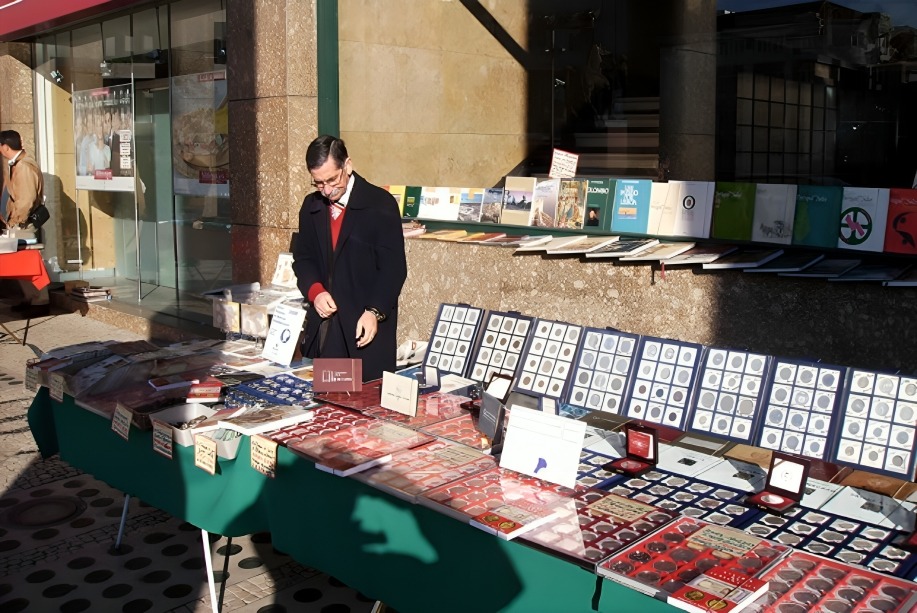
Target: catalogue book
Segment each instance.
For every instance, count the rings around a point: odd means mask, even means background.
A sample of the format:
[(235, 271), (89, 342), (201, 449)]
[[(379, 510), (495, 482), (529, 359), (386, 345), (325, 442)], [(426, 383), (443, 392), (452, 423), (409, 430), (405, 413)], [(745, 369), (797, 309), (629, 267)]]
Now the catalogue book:
[(618, 258), (628, 256), (636, 255), (659, 244), (659, 239), (619, 239), (619, 240), (595, 249), (585, 254), (587, 258)]
[(616, 233), (629, 234), (647, 234), (650, 211), (650, 201), (652, 181), (643, 179), (620, 179), (615, 182), (614, 196), (611, 214), (611, 230)]
[(694, 243), (659, 243), (635, 254), (624, 256), (618, 261), (625, 262), (650, 261), (665, 261), (687, 252), (694, 247)]
[(560, 183), (560, 179), (545, 179), (536, 183), (533, 199), (531, 222), (531, 226), (550, 228), (554, 227), (557, 208)]
[(403, 185), (388, 185), (382, 187), (393, 196), (398, 206), (400, 216), (404, 216), (405, 195), (407, 186)]
[(887, 188), (844, 187), (841, 209), (839, 237), (836, 245), (838, 248), (862, 251), (881, 252), (884, 248), (890, 192)]
[(501, 218), (504, 196), (504, 188), (488, 188), (483, 191), (482, 201), (480, 223), (488, 223), (497, 224), (501, 223)]
[(423, 186), (421, 193), (420, 204), (417, 217), (421, 219), (447, 221), (457, 221), (459, 213), (459, 204), (458, 199), (449, 187), (433, 187)]
[(504, 200), (500, 223), (506, 225), (530, 226), (532, 222), (532, 206), (537, 178), (531, 177), (525, 177), (507, 176), (505, 180)]
[(247, 435), (258, 434), (313, 419), (313, 411), (305, 409), (301, 406), (287, 405), (250, 409), (228, 418), (219, 420), (219, 427), (232, 430)]
[(674, 237), (709, 238), (713, 211), (713, 203), (715, 184), (711, 182), (695, 181), (669, 181), (659, 229), (657, 234)]
[(761, 266), (745, 269), (745, 271), (753, 273), (758, 272), (777, 273), (786, 272), (796, 272), (804, 270), (824, 259), (824, 253), (806, 252), (789, 252), (782, 255)]
[(703, 269), (735, 269), (754, 268), (765, 264), (773, 260), (783, 254), (783, 249), (747, 249), (719, 258), (712, 262), (703, 264)]
[(586, 188), (586, 208), (584, 224), (584, 228), (599, 228), (605, 231), (610, 231), (611, 225), (611, 207), (613, 200), (613, 194), (616, 183), (615, 179), (589, 179)]
[(717, 182), (715, 188), (712, 221), (711, 237), (719, 239), (747, 241), (752, 240), (752, 230), (754, 215), (756, 187), (753, 183)]
[(481, 221), (481, 216), (483, 200), (484, 190), (480, 188), (465, 188), (460, 191), (458, 220), (465, 222), (473, 222), (477, 223)]
[(666, 266), (681, 265), (692, 265), (709, 263), (736, 251), (738, 247), (730, 245), (701, 245), (696, 246), (681, 254), (670, 258), (666, 262)]
[(555, 247), (552, 243), (548, 244), (547, 255), (579, 255), (594, 251), (619, 240), (618, 236), (593, 236), (587, 237), (582, 240)]
[(418, 215), (421, 199), (422, 187), (418, 186), (407, 186), (405, 190), (403, 217), (408, 218), (416, 218)]
[(793, 244), (807, 246), (827, 248), (835, 248), (837, 244), (841, 204), (843, 197), (843, 188), (838, 186), (821, 186), (801, 185), (797, 187), (795, 219), (793, 226)]
[(558, 198), (557, 212), (555, 218), (555, 227), (573, 229), (583, 229), (586, 218), (586, 206), (588, 179), (583, 179), (573, 178), (569, 179), (561, 179)]
[(756, 187), (752, 232), (752, 240), (759, 242), (790, 244), (793, 236), (792, 229), (795, 215), (796, 197), (796, 186), (787, 184), (769, 184), (759, 183)]
[(888, 218), (885, 237), (884, 252), (906, 254), (917, 254), (917, 189), (891, 189), (889, 197)]

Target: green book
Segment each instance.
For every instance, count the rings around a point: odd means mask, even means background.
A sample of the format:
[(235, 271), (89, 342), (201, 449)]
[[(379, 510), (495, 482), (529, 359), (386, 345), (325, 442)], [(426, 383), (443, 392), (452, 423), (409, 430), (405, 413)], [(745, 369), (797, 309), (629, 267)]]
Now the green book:
[(407, 186), (405, 190), (403, 216), (405, 218), (416, 218), (420, 207), (422, 186)]
[(793, 244), (816, 247), (831, 248), (837, 247), (840, 224), (840, 211), (843, 198), (843, 188), (838, 186), (821, 186), (799, 185), (797, 190), (796, 207), (793, 231)]
[(583, 225), (584, 229), (610, 231), (611, 225), (611, 217), (609, 213), (609, 204), (613, 199), (612, 195), (615, 185), (615, 179), (606, 178), (604, 179), (589, 179), (587, 184), (585, 220)]
[(751, 183), (717, 182), (715, 188), (711, 238), (732, 240), (751, 241), (752, 233), (756, 192), (756, 184)]

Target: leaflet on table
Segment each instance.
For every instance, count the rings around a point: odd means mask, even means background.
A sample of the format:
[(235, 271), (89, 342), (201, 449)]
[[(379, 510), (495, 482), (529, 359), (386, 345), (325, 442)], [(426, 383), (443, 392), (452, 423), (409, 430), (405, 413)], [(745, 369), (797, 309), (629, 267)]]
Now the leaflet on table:
[(587, 437), (584, 439), (583, 448), (588, 450), (607, 455), (615, 459), (621, 458), (626, 455), (624, 436), (622, 432), (612, 432), (594, 428), (587, 429)]
[(696, 476), (708, 482), (718, 484), (748, 492), (761, 490), (764, 486), (767, 475), (767, 471), (758, 465), (740, 461), (735, 459), (727, 458), (696, 475)]
[(799, 505), (812, 509), (821, 509), (823, 505), (843, 487), (839, 484), (832, 483), (816, 479), (810, 477), (807, 481), (804, 491), (804, 494)]
[(513, 405), (510, 409), (511, 413), (508, 423), (505, 442), (500, 461), (501, 467), (510, 469), (571, 488), (576, 486), (577, 469), (587, 423)]
[(659, 460), (656, 464), (658, 468), (669, 472), (688, 477), (695, 476), (724, 461), (720, 458), (689, 449), (660, 443)]
[(417, 414), (419, 382), (416, 378), (396, 374), (389, 372), (383, 372), (382, 380), (381, 399), (380, 403), (383, 408), (413, 417)]
[(306, 312), (300, 308), (292, 308), (282, 304), (276, 307), (270, 329), (266, 338), (262, 357), (281, 365), (290, 366), (292, 359), (305, 319)]
[(910, 532), (915, 529), (915, 518), (913, 513), (898, 500), (887, 496), (848, 486), (844, 486), (826, 503), (822, 505), (821, 510), (852, 519), (883, 527)]

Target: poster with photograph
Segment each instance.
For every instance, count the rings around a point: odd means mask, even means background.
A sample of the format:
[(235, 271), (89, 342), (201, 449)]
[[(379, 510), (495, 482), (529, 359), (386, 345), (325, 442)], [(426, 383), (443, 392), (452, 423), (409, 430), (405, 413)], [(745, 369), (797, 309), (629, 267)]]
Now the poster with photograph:
[(172, 79), (172, 144), (175, 193), (194, 196), (210, 196), (229, 198), (229, 178), (228, 104), (226, 70), (216, 71), (179, 76)]
[(74, 146), (76, 165), (76, 188), (84, 190), (133, 192), (135, 187), (132, 89), (130, 84), (73, 92), (74, 128)]

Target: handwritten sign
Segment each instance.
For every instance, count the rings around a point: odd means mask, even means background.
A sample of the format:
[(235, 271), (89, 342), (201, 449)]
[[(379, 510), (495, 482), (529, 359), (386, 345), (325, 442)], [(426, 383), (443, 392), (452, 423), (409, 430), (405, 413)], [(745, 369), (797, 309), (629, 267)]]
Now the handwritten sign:
[(256, 435), (250, 437), (251, 449), (250, 455), (252, 468), (270, 478), (275, 478), (277, 467), (277, 442), (271, 440), (260, 436)]
[(56, 373), (51, 373), (49, 376), (49, 389), (51, 398), (58, 402), (63, 402), (63, 398), (65, 391), (65, 383), (63, 375)]
[(576, 174), (579, 155), (554, 148), (553, 152), (551, 165), (549, 173), (549, 178), (573, 178)]
[(167, 458), (172, 459), (173, 447), (173, 436), (172, 427), (170, 424), (156, 420), (152, 420), (153, 430), (153, 450)]
[(262, 353), (262, 357), (272, 362), (286, 366), (290, 365), (296, 347), (306, 314), (303, 309), (290, 307), (281, 303), (276, 308), (267, 336)]
[(25, 375), (25, 381), (24, 383), (26, 390), (34, 392), (36, 391), (40, 385), (40, 372), (38, 368), (26, 368)]
[(419, 383), (414, 377), (408, 377), (388, 372), (383, 372), (381, 395), (381, 407), (413, 417), (416, 415), (418, 401)]
[(689, 541), (703, 547), (721, 551), (737, 557), (741, 557), (761, 543), (761, 539), (755, 537), (736, 529), (726, 528), (719, 526), (705, 526), (689, 537)]
[(602, 513), (618, 519), (629, 522), (633, 522), (641, 518), (646, 515), (654, 509), (654, 507), (616, 495), (612, 495), (604, 497), (586, 506), (592, 511)]
[(195, 434), (194, 439), (194, 461), (195, 465), (212, 475), (216, 473), (217, 453), (217, 442), (211, 438), (201, 434)]
[(129, 440), (130, 429), (132, 418), (131, 412), (125, 407), (118, 405), (113, 415), (111, 425), (111, 429), (125, 440)]

